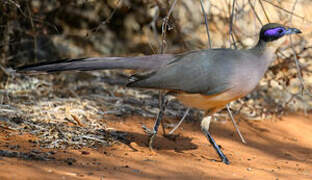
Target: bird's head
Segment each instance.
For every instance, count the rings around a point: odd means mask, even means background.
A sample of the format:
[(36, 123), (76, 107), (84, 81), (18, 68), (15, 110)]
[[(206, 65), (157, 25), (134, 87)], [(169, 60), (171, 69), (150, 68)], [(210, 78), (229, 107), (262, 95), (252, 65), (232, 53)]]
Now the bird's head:
[(277, 40), (282, 37), (286, 35), (293, 34), (297, 34), (302, 32), (299, 29), (287, 27), (280, 24), (274, 23), (269, 23), (265, 25), (261, 28), (260, 35), (260, 40), (262, 40), (265, 42), (271, 42)]

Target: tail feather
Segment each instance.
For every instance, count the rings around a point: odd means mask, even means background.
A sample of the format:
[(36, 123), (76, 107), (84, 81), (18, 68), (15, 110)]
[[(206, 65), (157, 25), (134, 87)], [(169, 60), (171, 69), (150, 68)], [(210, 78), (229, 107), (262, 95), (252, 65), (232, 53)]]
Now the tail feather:
[(139, 81), (140, 82), (142, 80), (143, 80), (155, 74), (157, 72), (155, 71), (152, 71), (148, 72), (139, 74), (135, 74), (131, 75), (128, 79), (128, 83), (125, 85), (128, 87), (135, 87)]
[(102, 70), (107, 69), (122, 69), (145, 70), (152, 70), (157, 69), (163, 65), (169, 63), (175, 56), (171, 54), (158, 54), (156, 55), (143, 56), (131, 57), (102, 57), (88, 58), (70, 59), (56, 60), (58, 61), (40, 63), (31, 65), (24, 66), (17, 68), (17, 72), (26, 72), (37, 73), (44, 72), (51, 73), (49, 72), (71, 71), (75, 70), (80, 71)]

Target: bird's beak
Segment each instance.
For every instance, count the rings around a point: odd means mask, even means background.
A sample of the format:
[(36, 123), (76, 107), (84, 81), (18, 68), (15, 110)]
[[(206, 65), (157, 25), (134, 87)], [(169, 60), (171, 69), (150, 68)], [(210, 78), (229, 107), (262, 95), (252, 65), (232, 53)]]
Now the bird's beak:
[(297, 34), (302, 33), (299, 29), (293, 28), (288, 28), (285, 33), (286, 35), (293, 34)]

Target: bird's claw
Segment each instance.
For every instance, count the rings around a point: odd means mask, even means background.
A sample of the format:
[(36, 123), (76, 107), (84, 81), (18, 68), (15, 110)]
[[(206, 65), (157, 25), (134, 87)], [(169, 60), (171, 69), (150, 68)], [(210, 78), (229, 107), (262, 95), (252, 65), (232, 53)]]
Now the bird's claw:
[(146, 127), (145, 125), (142, 125), (142, 128), (144, 131), (148, 136), (153, 136), (151, 135), (155, 134), (154, 130), (150, 130), (152, 129)]

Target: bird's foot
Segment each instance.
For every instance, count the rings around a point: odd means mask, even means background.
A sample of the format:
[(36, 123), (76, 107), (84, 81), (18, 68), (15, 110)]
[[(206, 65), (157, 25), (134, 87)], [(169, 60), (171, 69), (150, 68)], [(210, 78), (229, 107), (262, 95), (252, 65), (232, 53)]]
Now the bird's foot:
[(146, 127), (145, 125), (142, 125), (142, 128), (147, 135), (150, 136), (154, 134), (154, 130), (151, 129)]
[(148, 145), (149, 149), (153, 152), (153, 142), (155, 137), (157, 133), (155, 130), (152, 130), (148, 128), (144, 125), (142, 125), (142, 127), (144, 131), (148, 136)]
[[(151, 137), (156, 135), (157, 133), (153, 130), (149, 128), (148, 128), (144, 125), (142, 125), (142, 128), (147, 135), (149, 136), (149, 139), (151, 139)], [(174, 141), (181, 135), (175, 134), (163, 134), (164, 137), (170, 140)]]
[(218, 145), (217, 144), (218, 148), (216, 148), (216, 150), (218, 154), (221, 159), (221, 162), (225, 163), (227, 166), (228, 164), (229, 166), (230, 162), (224, 153), (222, 152), (221, 148), (222, 147)]
[(150, 151), (154, 152), (152, 151), (154, 151), (153, 148), (153, 142), (156, 135), (156, 133), (152, 134), (149, 136), (149, 138), (148, 143)]
[(228, 164), (229, 166), (230, 162), (225, 155), (222, 159), (222, 162), (226, 164), (227, 166)]

